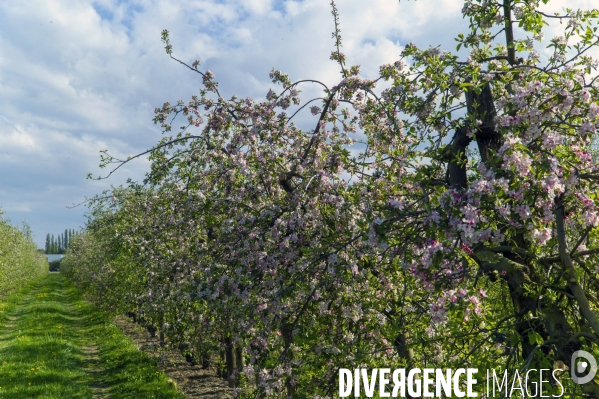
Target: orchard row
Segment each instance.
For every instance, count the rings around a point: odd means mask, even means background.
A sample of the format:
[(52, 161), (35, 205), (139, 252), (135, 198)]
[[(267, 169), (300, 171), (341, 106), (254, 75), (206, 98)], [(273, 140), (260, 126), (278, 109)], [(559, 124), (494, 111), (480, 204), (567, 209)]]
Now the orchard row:
[(0, 298), (4, 297), (24, 286), (36, 278), (41, 276), (48, 272), (48, 263), (46, 258), (43, 254), (38, 252), (29, 227), (24, 223), (21, 229), (11, 225), (9, 221), (0, 217)]
[[(213, 361), (221, 356), (237, 397), (331, 397), (337, 393), (339, 368), (465, 368), (515, 370), (561, 368), (578, 348), (592, 352), (599, 340), (597, 257), (599, 169), (593, 147), (596, 142), (599, 107), (596, 77), (597, 11), (571, 11), (556, 17), (542, 11), (546, 2), (507, 0), (503, 3), (466, 1), (462, 11), (471, 31), (457, 36), (458, 47), (469, 51), (466, 59), (437, 47), (406, 45), (397, 63), (381, 66), (379, 79), (362, 79), (359, 66), (348, 66), (342, 48), (337, 9), (332, 1), (335, 46), (331, 58), (340, 65), (341, 80), (334, 86), (311, 80), (294, 82), (281, 71), (270, 71), (274, 86), (263, 99), (221, 96), (214, 73), (201, 70), (199, 60), (189, 65), (174, 58), (167, 30), (162, 33), (167, 54), (201, 76), (204, 88), (188, 102), (166, 103), (156, 110), (154, 122), (163, 126), (164, 138), (146, 153), (152, 166), (143, 184), (132, 183), (92, 199), (86, 235), (74, 239), (62, 265), (67, 274), (102, 305), (116, 312), (131, 312), (160, 331), (163, 337), (192, 358)], [(599, 386), (592, 382), (575, 387), (567, 375), (558, 376), (566, 392), (599, 396)], [(322, 86), (322, 97), (306, 100), (299, 89), (308, 83)], [(560, 36), (545, 40), (542, 32), (561, 28)], [(103, 165), (117, 161), (104, 153)], [(186, 125), (173, 133), (173, 121)]]

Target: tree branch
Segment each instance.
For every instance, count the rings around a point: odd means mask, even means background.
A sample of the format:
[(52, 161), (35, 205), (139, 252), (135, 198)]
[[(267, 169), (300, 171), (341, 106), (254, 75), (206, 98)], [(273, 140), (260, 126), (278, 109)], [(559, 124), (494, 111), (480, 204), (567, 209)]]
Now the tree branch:
[(557, 232), (559, 251), (562, 264), (567, 272), (568, 270), (570, 277), (569, 282), (569, 286), (572, 293), (579, 306), (580, 312), (596, 335), (599, 336), (599, 320), (594, 311), (593, 311), (584, 291), (578, 281), (572, 261), (567, 249), (565, 226), (564, 221), (565, 217), (564, 206), (556, 198), (556, 212), (555, 210)]

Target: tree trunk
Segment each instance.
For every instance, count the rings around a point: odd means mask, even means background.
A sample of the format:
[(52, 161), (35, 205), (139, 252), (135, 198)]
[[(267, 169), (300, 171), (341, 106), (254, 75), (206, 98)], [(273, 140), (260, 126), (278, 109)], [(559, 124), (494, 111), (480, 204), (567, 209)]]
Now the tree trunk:
[(225, 350), (226, 372), (226, 378), (228, 382), (229, 387), (234, 388), (235, 386), (235, 371), (234, 373), (235, 365), (235, 353), (231, 338), (227, 337), (225, 340)]
[[(488, 83), (480, 87), (478, 93), (473, 90), (465, 92), (467, 108), (467, 114), (469, 122), (464, 132), (457, 130), (452, 145), (453, 157), (465, 163), (462, 167), (450, 162), (448, 166), (450, 188), (467, 188), (465, 157), (461, 151), (470, 143), (471, 136), (476, 140), (481, 160), (489, 169), (493, 169), (492, 158), (502, 144), (500, 135), (496, 130), (495, 122), (496, 110), (490, 85)], [(543, 323), (536, 320), (531, 320), (524, 316), (531, 314), (536, 315), (540, 299), (527, 291), (525, 286), (533, 283), (536, 279), (533, 266), (530, 264), (531, 260), (512, 252), (507, 251), (502, 254), (510, 267), (505, 269), (500, 257), (495, 263), (488, 263), (482, 267), (484, 272), (491, 273), (502, 271), (501, 276), (507, 284), (517, 321), (515, 329), (520, 338), (522, 359), (526, 362), (532, 358), (537, 350), (548, 351), (546, 347), (535, 348), (537, 345), (530, 342), (529, 336), (535, 332), (545, 339), (548, 335)], [(513, 245), (525, 249), (529, 246), (522, 234), (517, 234), (510, 243), (504, 245)], [(540, 397), (541, 393), (536, 396)]]
[(474, 126), (469, 126), (470, 129), (474, 131), (482, 162), (486, 164), (492, 155), (492, 152), (496, 152), (500, 148), (501, 142), (500, 136), (495, 127), (496, 110), (494, 105), (492, 92), (488, 82), (480, 90), (480, 94), (473, 91), (469, 91), (465, 92), (468, 116), (481, 123)]
[[(293, 341), (293, 337), (292, 324), (284, 323), (281, 329), (285, 345), (284, 356), (289, 360), (293, 360), (293, 355), (291, 351), (290, 347)], [(288, 376), (286, 381), (287, 395), (287, 399), (296, 399), (296, 391), (295, 386), (292, 382), (292, 376)]]
[(467, 135), (467, 128), (461, 127), (456, 130), (451, 143), (446, 149), (447, 152), (446, 157), (448, 161), (448, 175), (450, 188), (458, 190), (464, 189), (468, 187), (467, 178), (467, 162), (466, 149), (472, 140)]
[(238, 372), (242, 372), (244, 367), (243, 355), (243, 351), (241, 347), (237, 346), (235, 352), (235, 365)]

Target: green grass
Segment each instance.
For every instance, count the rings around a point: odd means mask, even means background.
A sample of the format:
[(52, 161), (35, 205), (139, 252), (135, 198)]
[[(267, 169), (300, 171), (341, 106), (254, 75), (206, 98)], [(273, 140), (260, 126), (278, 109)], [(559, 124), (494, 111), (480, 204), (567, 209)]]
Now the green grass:
[(115, 398), (184, 398), (168, 380), (164, 374), (157, 371), (154, 361), (142, 352), (110, 322), (107, 316), (82, 298), (69, 282), (59, 274), (51, 274), (35, 281), (26, 288), (4, 299), (0, 304), (0, 399), (39, 398), (49, 399), (106, 397)]

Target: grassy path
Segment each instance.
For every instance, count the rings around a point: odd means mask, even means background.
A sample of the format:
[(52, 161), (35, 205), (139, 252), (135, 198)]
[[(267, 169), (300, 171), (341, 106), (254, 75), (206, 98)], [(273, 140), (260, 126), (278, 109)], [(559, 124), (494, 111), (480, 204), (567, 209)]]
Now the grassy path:
[(183, 398), (165, 376), (156, 369), (153, 360), (140, 351), (109, 321), (107, 317), (82, 298), (61, 274), (51, 274), (17, 293), (3, 299), (0, 303), (0, 399), (22, 399), (42, 398), (46, 399), (81, 398), (169, 398), (178, 399)]

